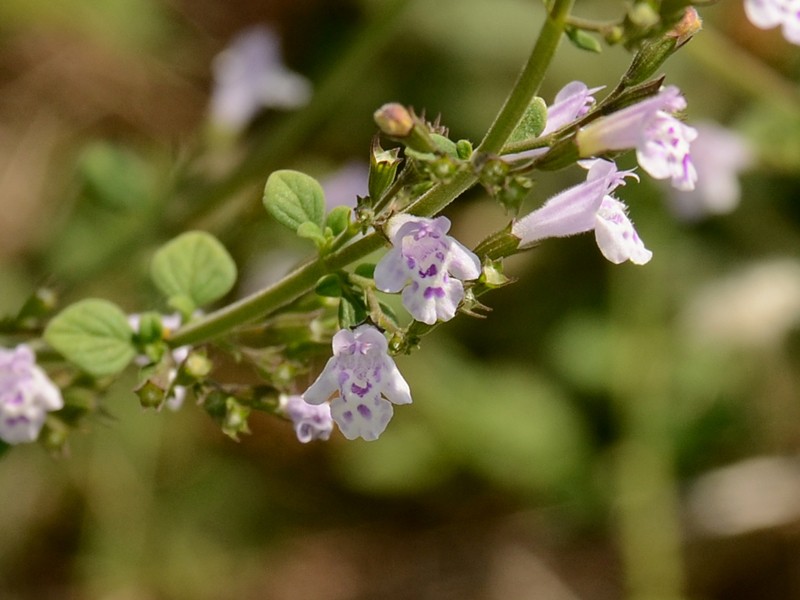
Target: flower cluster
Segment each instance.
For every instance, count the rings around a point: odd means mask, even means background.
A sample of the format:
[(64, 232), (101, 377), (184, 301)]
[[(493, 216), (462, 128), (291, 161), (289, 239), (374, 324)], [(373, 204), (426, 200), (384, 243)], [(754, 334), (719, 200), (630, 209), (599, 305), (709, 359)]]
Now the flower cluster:
[(427, 324), (434, 324), (437, 320), (446, 321), (454, 317), (459, 304), (464, 298), (463, 281), (478, 279), (482, 270), (478, 257), (455, 239), (447, 235), (451, 223), (446, 217), (428, 218), (397, 215), (390, 220), (387, 227), (393, 247), (376, 266), (374, 277), (376, 286), (379, 290), (391, 293), (402, 292), (403, 305), (415, 319)]
[(362, 325), (351, 331), (342, 329), (332, 338), (333, 356), (327, 363), (321, 374), (302, 396), (303, 401), (313, 405), (320, 405), (330, 400), (330, 409), (332, 417), (346, 438), (351, 440), (360, 437), (366, 440), (376, 440), (385, 429), (393, 414), (392, 404), (408, 404), (412, 402), (409, 386), (388, 354), (388, 345), (384, 336), (374, 326)]
[(745, 0), (744, 6), (747, 17), (757, 27), (763, 29), (769, 29), (780, 26), (785, 39), (791, 43), (800, 45), (800, 3), (796, 0)]
[(627, 216), (627, 207), (618, 199), (610, 195), (616, 188), (624, 184), (626, 177), (637, 177), (631, 171), (618, 171), (615, 162), (598, 159), (589, 165), (586, 181), (561, 192), (547, 201), (543, 206), (512, 224), (511, 234), (520, 239), (519, 248), (527, 248), (546, 238), (568, 236), (594, 230), (598, 246), (605, 257), (616, 264), (629, 260), (635, 264), (646, 264), (653, 254), (646, 249)]
[(36, 441), (45, 421), (47, 412), (63, 409), (63, 400), (59, 390), (36, 363), (33, 351), (26, 345), (20, 345), (13, 349), (0, 348), (0, 439), (9, 444), (15, 444)]
[(675, 118), (673, 114), (686, 108), (686, 102), (676, 86), (666, 86), (656, 95), (604, 117), (597, 118), (577, 132), (576, 140), (581, 157), (590, 157), (616, 150), (636, 149), (637, 160), (643, 169), (656, 179), (670, 179), (673, 186), (681, 190), (692, 190), (698, 177), (690, 156), (690, 144), (697, 136), (697, 131)]

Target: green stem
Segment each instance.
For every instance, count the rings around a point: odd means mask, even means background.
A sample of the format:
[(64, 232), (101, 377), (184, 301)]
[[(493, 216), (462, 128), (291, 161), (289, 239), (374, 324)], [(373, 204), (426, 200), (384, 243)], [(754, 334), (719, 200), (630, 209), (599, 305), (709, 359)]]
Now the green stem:
[[(328, 273), (343, 268), (377, 250), (386, 242), (379, 233), (373, 233), (329, 255), (308, 262), (273, 285), (185, 325), (169, 340), (172, 346), (202, 343), (220, 336), (233, 328), (273, 312), (312, 290), (319, 278)], [(555, 0), (530, 57), (508, 98), (481, 145), (483, 151), (495, 153), (500, 150), (539, 87), (559, 43), (565, 22), (574, 0)], [(409, 214), (425, 217), (435, 215), (477, 181), (477, 175), (470, 169), (458, 173), (447, 182), (438, 184), (422, 196), (407, 209)]]
[(307, 262), (275, 284), (211, 313), (180, 328), (169, 341), (171, 345), (176, 346), (199, 343), (218, 337), (233, 328), (263, 316), (291, 302), (311, 290), (320, 278), (328, 273), (342, 268), (380, 248), (386, 241), (379, 233), (373, 233), (330, 255)]
[(555, 0), (547, 17), (535, 46), (510, 95), (476, 151), (476, 152), (495, 154), (499, 152), (517, 125), (528, 106), (539, 89), (561, 39), (574, 0)]

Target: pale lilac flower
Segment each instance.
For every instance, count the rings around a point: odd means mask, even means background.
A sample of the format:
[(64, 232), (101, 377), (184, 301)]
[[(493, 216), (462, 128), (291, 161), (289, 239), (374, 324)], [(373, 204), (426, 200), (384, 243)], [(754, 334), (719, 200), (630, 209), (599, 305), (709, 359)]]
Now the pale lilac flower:
[(513, 223), (511, 233), (520, 240), (519, 249), (531, 247), (540, 240), (552, 237), (565, 237), (594, 230), (597, 243), (603, 255), (610, 261), (616, 264), (629, 260), (635, 264), (646, 264), (653, 254), (645, 248), (627, 216), (627, 207), (620, 201), (610, 195), (619, 185), (624, 185), (626, 177), (637, 177), (631, 171), (618, 171), (614, 162), (603, 160), (595, 160), (590, 162), (586, 181), (570, 188), (549, 199), (543, 206)]
[(409, 386), (388, 354), (388, 345), (384, 335), (371, 325), (362, 325), (351, 331), (342, 329), (332, 338), (333, 355), (318, 378), (302, 396), (307, 403), (318, 405), (331, 400), (330, 406), (332, 417), (346, 438), (351, 440), (360, 437), (369, 441), (377, 439), (385, 429), (393, 414), (392, 404), (407, 404), (412, 402)]
[(438, 320), (447, 321), (454, 317), (459, 304), (464, 299), (464, 288), (462, 281), (478, 279), (481, 272), (480, 261), (476, 255), (452, 237), (446, 235), (450, 227), (450, 221), (445, 217), (429, 218), (398, 215), (389, 220), (388, 229), (393, 247), (377, 264), (374, 275), (375, 285), (381, 291), (392, 293), (402, 292), (403, 305), (415, 319), (427, 324), (434, 324)]
[(60, 391), (52, 382), (41, 368), (36, 365), (33, 351), (26, 345), (22, 344), (13, 349), (0, 348), (0, 439), (9, 444), (15, 444), (36, 441), (45, 422), (47, 412), (63, 409), (63, 401)]
[(787, 41), (800, 46), (800, 0), (745, 0), (744, 6), (747, 17), (757, 28), (766, 29), (781, 26), (783, 35)]
[(236, 132), (244, 128), (262, 108), (290, 109), (299, 107), (307, 103), (311, 94), (311, 84), (302, 76), (290, 70), (283, 64), (278, 36), (272, 29), (264, 26), (255, 26), (242, 31), (233, 39), (228, 47), (215, 57), (212, 65), (214, 82), (210, 104), (210, 116), (213, 123), (222, 128)]
[(693, 190), (684, 192), (673, 190), (669, 197), (671, 207), (679, 217), (689, 220), (699, 219), (708, 215), (728, 213), (735, 209), (740, 200), (741, 190), (738, 173), (753, 164), (754, 158), (752, 149), (745, 138), (733, 131), (711, 122), (697, 125), (698, 137), (692, 145), (692, 156), (698, 175), (697, 187)]
[(330, 405), (326, 403), (316, 405), (307, 403), (300, 395), (281, 395), (280, 400), (281, 407), (288, 418), (292, 421), (297, 438), (302, 443), (307, 443), (315, 439), (325, 440), (329, 439), (333, 426)]
[(583, 82), (574, 81), (565, 85), (556, 95), (553, 103), (548, 107), (546, 125), (541, 134), (543, 136), (558, 130), (586, 114), (596, 102), (592, 94), (604, 88), (604, 86), (589, 89)]
[(604, 117), (599, 118), (579, 130), (576, 139), (581, 156), (595, 156), (609, 151), (635, 148), (639, 165), (656, 179), (670, 179), (673, 186), (682, 190), (692, 190), (698, 177), (690, 155), (690, 144), (697, 136), (697, 131), (678, 120), (671, 113), (685, 109), (687, 103), (676, 86), (663, 87), (656, 95)]
[[(186, 345), (171, 349), (171, 358), (175, 367), (170, 368), (167, 372), (166, 406), (174, 412), (181, 408), (187, 393), (186, 386), (174, 385), (178, 372), (177, 368), (186, 360), (191, 350), (191, 346)], [(181, 324), (181, 316), (177, 313), (170, 315), (161, 315), (161, 325), (170, 332), (179, 328)], [(139, 333), (141, 314), (129, 314), (128, 322), (134, 332)], [(134, 363), (140, 367), (150, 364), (150, 359), (144, 355), (139, 355), (134, 358)]]

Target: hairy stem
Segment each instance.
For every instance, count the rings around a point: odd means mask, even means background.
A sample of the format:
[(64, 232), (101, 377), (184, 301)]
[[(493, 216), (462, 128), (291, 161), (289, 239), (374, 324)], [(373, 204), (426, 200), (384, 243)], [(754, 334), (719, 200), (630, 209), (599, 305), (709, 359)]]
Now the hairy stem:
[(519, 122), (526, 109), (538, 91), (558, 46), (574, 0), (555, 0), (544, 24), (533, 50), (516, 83), (500, 112), (484, 137), (476, 152), (495, 154), (499, 152)]

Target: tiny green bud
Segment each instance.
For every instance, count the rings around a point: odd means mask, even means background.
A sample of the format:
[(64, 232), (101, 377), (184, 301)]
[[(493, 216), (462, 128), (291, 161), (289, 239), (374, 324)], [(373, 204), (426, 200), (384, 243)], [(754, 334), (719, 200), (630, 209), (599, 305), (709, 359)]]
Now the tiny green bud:
[(465, 139), (461, 139), (456, 142), (456, 150), (458, 158), (462, 160), (468, 160), (471, 158), (473, 151), (473, 146), (470, 141)]
[(186, 375), (195, 380), (201, 380), (208, 376), (213, 367), (213, 362), (204, 354), (197, 352), (191, 352), (184, 362), (182, 368), (182, 369)]
[(43, 444), (49, 451), (57, 455), (63, 454), (67, 448), (67, 444), (69, 433), (69, 428), (66, 423), (51, 415), (48, 415), (43, 429), (39, 437), (39, 442)]
[(410, 135), (415, 126), (415, 120), (412, 114), (402, 105), (398, 103), (387, 103), (376, 110), (373, 116), (376, 124), (383, 133), (389, 136), (399, 138), (403, 138)]
[(604, 37), (606, 42), (610, 45), (614, 45), (618, 43), (623, 39), (624, 33), (624, 28), (618, 25), (612, 27), (607, 30)]
[(165, 397), (165, 390), (155, 384), (152, 380), (148, 379), (143, 384), (136, 388), (135, 392), (139, 399), (141, 406), (146, 409), (149, 408), (160, 408), (164, 401)]
[(660, 20), (660, 17), (657, 11), (647, 2), (637, 2), (628, 10), (628, 18), (633, 24), (642, 29), (646, 29), (654, 26), (658, 24)]
[(228, 397), (225, 402), (226, 413), (222, 423), (222, 430), (224, 434), (236, 441), (240, 441), (238, 435), (241, 433), (249, 434), (250, 432), (247, 421), (251, 412), (250, 408), (241, 404), (234, 397)]

